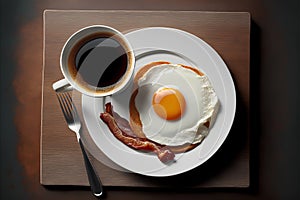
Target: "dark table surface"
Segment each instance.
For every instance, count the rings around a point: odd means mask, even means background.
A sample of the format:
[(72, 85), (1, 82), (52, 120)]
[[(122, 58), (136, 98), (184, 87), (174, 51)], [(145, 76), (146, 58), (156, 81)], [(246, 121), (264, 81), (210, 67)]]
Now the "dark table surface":
[[(34, 0), (19, 1), (15, 0), (5, 1), (1, 0), (1, 51), (0, 55), (1, 83), (1, 133), (0, 138), (1, 186), (0, 195), (1, 199), (93, 199), (88, 187), (45, 187), (39, 184), (39, 150), (40, 134), (42, 66), (43, 28), (42, 14), (44, 9), (88, 9), (154, 10), (190, 10), (213, 11), (237, 11), (250, 12), (252, 20), (251, 31), (251, 102), (250, 106), (251, 140), (251, 187), (244, 189), (228, 189), (224, 188), (212, 189), (180, 190), (144, 189), (113, 187), (105, 188), (107, 192), (105, 199), (184, 199), (300, 199), (300, 175), (300, 158), (299, 154), (300, 138), (298, 127), (300, 110), (298, 105), (299, 99), (299, 79), (300, 25), (299, 20), (300, 2), (296, 0), (277, 1), (265, 0), (230, 0), (226, 1), (186, 0), (173, 1), (169, 0), (136, 1), (108, 0), (76, 0), (72, 1), (46, 0), (42, 1)], [(26, 125), (22, 128), (16, 125), (21, 123)]]

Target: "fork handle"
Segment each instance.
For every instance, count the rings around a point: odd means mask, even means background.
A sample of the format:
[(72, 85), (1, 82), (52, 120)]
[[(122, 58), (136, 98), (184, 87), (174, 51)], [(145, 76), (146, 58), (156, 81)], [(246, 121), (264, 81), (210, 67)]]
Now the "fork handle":
[(103, 192), (102, 184), (100, 180), (95, 172), (95, 171), (88, 157), (82, 142), (80, 138), (79, 138), (78, 142), (79, 142), (83, 155), (85, 164), (88, 177), (89, 182), (94, 196), (98, 198), (101, 196), (102, 196)]

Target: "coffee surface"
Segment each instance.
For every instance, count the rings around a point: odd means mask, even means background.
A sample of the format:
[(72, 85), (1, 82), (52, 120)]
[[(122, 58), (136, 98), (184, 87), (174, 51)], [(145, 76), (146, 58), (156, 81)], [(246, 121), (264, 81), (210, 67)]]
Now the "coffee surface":
[(110, 37), (100, 37), (91, 40), (85, 43), (78, 51), (75, 57), (76, 76), (79, 75), (82, 80), (91, 86), (101, 88), (111, 86), (118, 82), (126, 72), (128, 60), (126, 51), (118, 41)]

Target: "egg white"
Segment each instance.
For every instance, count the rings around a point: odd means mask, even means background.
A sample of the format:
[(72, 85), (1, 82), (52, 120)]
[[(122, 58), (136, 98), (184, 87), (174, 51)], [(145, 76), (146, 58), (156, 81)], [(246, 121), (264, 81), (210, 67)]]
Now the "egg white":
[[(188, 143), (196, 144), (202, 141), (208, 133), (208, 128), (203, 124), (209, 120), (211, 127), (212, 125), (217, 113), (219, 105), (218, 98), (207, 76), (205, 75), (201, 76), (189, 69), (183, 68), (182, 66), (173, 64), (161, 64), (150, 69), (138, 80), (138, 93), (135, 99), (135, 104), (142, 123), (142, 130), (147, 138), (161, 144), (172, 146), (182, 145)], [(174, 88), (180, 91), (184, 97), (186, 102), (186, 108), (180, 119), (174, 120), (167, 120), (163, 119), (156, 114), (152, 106), (152, 99), (155, 92), (162, 87)]]

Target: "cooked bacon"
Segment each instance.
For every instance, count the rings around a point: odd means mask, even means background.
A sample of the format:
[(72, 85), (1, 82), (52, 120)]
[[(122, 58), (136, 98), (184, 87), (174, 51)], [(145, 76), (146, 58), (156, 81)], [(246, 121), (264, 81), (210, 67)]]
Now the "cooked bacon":
[(110, 103), (109, 106), (107, 105), (106, 107), (110, 107), (110, 113), (111, 117), (112, 115), (115, 120), (117, 125), (123, 133), (124, 135), (132, 137), (137, 138), (137, 136), (133, 131), (130, 126), (129, 122), (125, 119), (121, 117), (118, 113), (114, 112), (113, 111), (111, 108), (112, 107)]
[[(158, 157), (161, 161), (165, 163), (173, 160), (175, 156), (175, 155), (168, 147), (157, 144), (145, 138), (139, 138), (131, 134), (132, 132), (131, 128), (129, 127), (129, 123), (124, 119), (114, 113), (112, 107), (111, 103), (107, 103), (106, 106), (106, 110), (105, 112), (100, 114), (100, 117), (102, 120), (108, 127), (115, 137), (126, 145), (134, 149), (148, 151), (156, 153)], [(113, 116), (117, 116), (117, 118), (121, 119), (123, 128), (121, 129), (117, 123), (115, 118)], [(128, 132), (125, 130), (129, 130), (129, 133), (125, 133)]]

